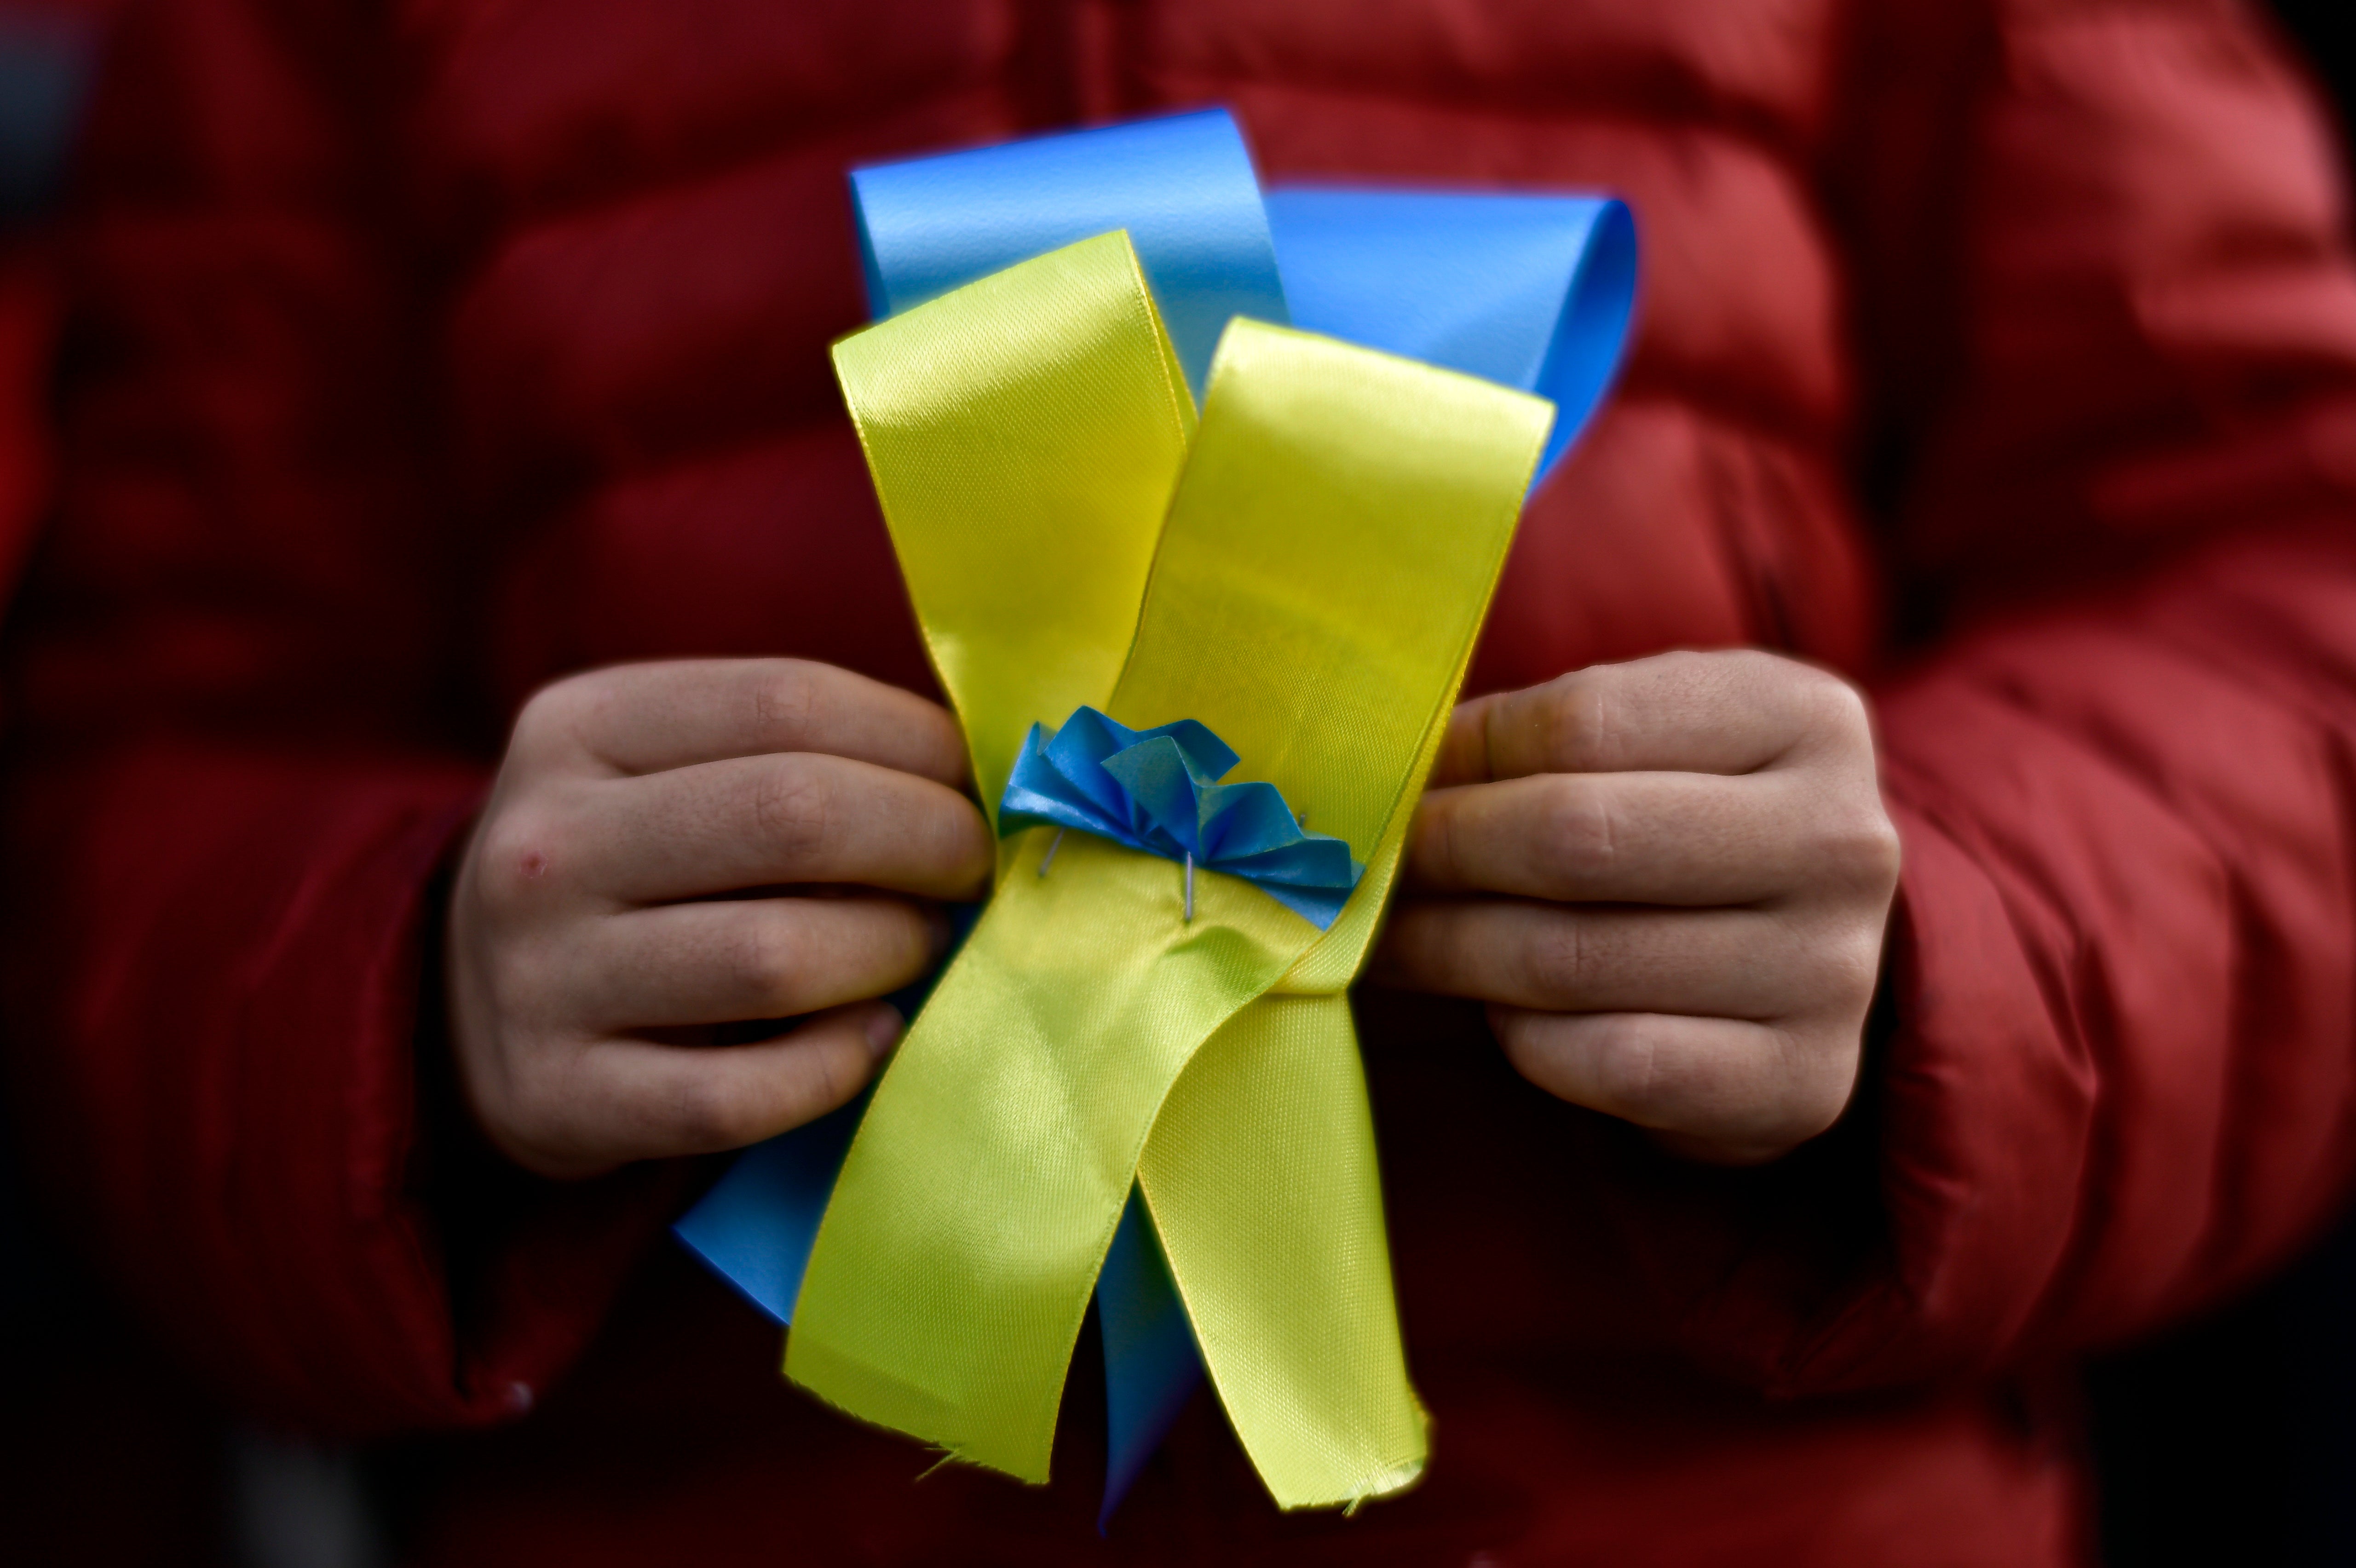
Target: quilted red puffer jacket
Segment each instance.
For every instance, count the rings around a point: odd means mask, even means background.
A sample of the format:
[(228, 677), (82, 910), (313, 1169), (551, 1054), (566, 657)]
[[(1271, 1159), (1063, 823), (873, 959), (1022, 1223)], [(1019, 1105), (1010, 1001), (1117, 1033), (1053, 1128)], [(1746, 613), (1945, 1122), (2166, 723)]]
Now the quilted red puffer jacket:
[[(2062, 1563), (2090, 1552), (2067, 1358), (2219, 1298), (2288, 1254), (2334, 1208), (2356, 1151), (2356, 280), (2321, 119), (2262, 24), (2224, 0), (134, 0), (116, 34), (74, 195), (75, 292), (59, 517), (14, 635), (7, 1025), (48, 1195), (159, 1332), (250, 1407), (315, 1431), (380, 1439), (382, 1493), (406, 1559), (416, 1563)], [(1907, 867), (1865, 1089), (1840, 1128), (1768, 1170), (1689, 1169), (1515, 1078), (1469, 1008), (1362, 996), (1411, 1356), (1438, 1428), (1427, 1484), (1352, 1519), (1278, 1517), (1202, 1398), (1100, 1542), (1091, 1527), (1102, 1422), (1084, 1344), (1052, 1488), (1031, 1492), (849, 1424), (780, 1384), (776, 1334), (661, 1236), (701, 1170), (648, 1168), (561, 1188), (502, 1168), (453, 1115), (429, 955), (440, 880), (522, 694), (584, 664), (683, 654), (798, 654), (930, 685), (822, 346), (862, 315), (842, 172), (853, 161), (1206, 101), (1235, 107), (1269, 174), (1615, 189), (1646, 234), (1640, 337), (1617, 402), (1526, 518), (1473, 677), (1490, 689), (1673, 646), (1781, 646), (1873, 682)]]

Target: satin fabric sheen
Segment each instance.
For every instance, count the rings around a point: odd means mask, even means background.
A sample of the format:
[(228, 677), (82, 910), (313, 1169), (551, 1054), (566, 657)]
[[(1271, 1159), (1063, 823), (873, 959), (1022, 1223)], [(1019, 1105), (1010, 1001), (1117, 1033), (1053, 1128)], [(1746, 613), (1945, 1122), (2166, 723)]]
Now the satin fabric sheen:
[(1238, 315), (1281, 324), (1288, 319), (1283, 287), (1256, 175), (1237, 125), (1222, 109), (1024, 140), (855, 170), (851, 176), (864, 277), (873, 315), (880, 320), (1008, 266), (1080, 240), (1116, 229), (1129, 230), (1189, 385), (1199, 398), (1215, 348), (1229, 319)]
[[(1131, 224), (1157, 303), (1178, 302), (1168, 317), (1182, 373), (1201, 357), (1202, 304), (1281, 315), (1286, 287), (1301, 293), (1312, 320), (1326, 330), (1563, 398), (1569, 417), (1558, 420), (1541, 465), (1560, 455), (1615, 369), (1633, 294), (1633, 236), (1624, 206), (1604, 197), (1306, 189), (1275, 192), (1263, 203), (1231, 120), (1215, 110), (861, 171), (853, 176), (870, 293), (879, 313), (905, 308), (959, 278), (1036, 249), (1043, 239), (1117, 219)], [(1107, 1515), (1201, 1374), (1151, 1227), (1134, 1211), (1118, 1231), (1098, 1299), (1106, 1331), (1109, 1433)], [(788, 1320), (826, 1189), (819, 1172), (843, 1143), (830, 1124), (794, 1136), (825, 1147), (815, 1154), (755, 1150), (679, 1228), (682, 1239), (774, 1317)], [(976, 773), (988, 791), (1000, 770), (991, 742), (1007, 729), (989, 714), (977, 729)], [(937, 662), (968, 656), (928, 632)], [(1338, 989), (1347, 974), (1329, 972), (1306, 983)], [(962, 561), (948, 573), (954, 581), (980, 581)], [(1089, 542), (1119, 548), (1101, 530)]]
[(1610, 197), (1297, 186), (1269, 190), (1264, 202), (1293, 325), (1530, 390), (1556, 403), (1558, 416), (1537, 471), (1541, 481), (1569, 450), (1616, 374), (1627, 334), (1636, 274), (1636, 234), (1628, 207)]
[[(1052, 878), (1038, 874), (1048, 835), (1033, 830), (883, 1081), (844, 1164), (804, 1279), (786, 1357), (789, 1376), (847, 1410), (1025, 1479), (1044, 1480), (1065, 1367), (1133, 1179), (1141, 1180), (1211, 1375), (1246, 1449), (1280, 1506), (1352, 1503), (1412, 1481), (1427, 1452), (1398, 1339), (1365, 1093), (1340, 988), (1363, 955), (1374, 920), (1344, 918), (1325, 933), (1244, 882), (1205, 872), (1189, 923), (1169, 863), (1088, 837), (1067, 843)], [(924, 626), (961, 714), (969, 687), (991, 688), (993, 705), (1036, 703), (1079, 659), (994, 666), (973, 658), (965, 619), (1026, 618), (1029, 639), (1056, 638), (1061, 605), (1028, 591), (1025, 563), (1109, 526), (1161, 536), (1133, 643), (1105, 710), (1132, 727), (1196, 716), (1338, 837), (1379, 848), (1352, 909), (1376, 910), (1552, 415), (1547, 403), (1479, 380), (1243, 319), (1231, 325), (1215, 363), (1202, 428), (1168, 503), (1125, 517), (1055, 505), (1079, 470), (1137, 471), (1119, 445), (1059, 446), (1072, 429), (1134, 431), (1145, 459), (1183, 426), (1183, 395), (1144, 334), (1160, 328), (1128, 240), (1114, 234), (1010, 269), (837, 345), (838, 367)], [(1182, 1097), (1171, 1092), (1204, 1042), (1219, 1033), (1280, 1075), (1258, 1107), (1226, 1104), (1248, 1081)], [(1006, 496), (977, 495), (976, 432), (1001, 429), (1036, 468)], [(1253, 1008), (1315, 948), (1339, 939), (1321, 995)], [(1250, 1194), (1258, 1132), (1270, 1131), (1304, 1179)], [(1161, 1182), (1145, 1147), (1173, 1115), (1203, 1120)], [(1199, 1225), (1159, 1224), (1169, 1204), (1210, 1205)], [(1322, 1008), (1331, 1026), (1280, 1027)]]

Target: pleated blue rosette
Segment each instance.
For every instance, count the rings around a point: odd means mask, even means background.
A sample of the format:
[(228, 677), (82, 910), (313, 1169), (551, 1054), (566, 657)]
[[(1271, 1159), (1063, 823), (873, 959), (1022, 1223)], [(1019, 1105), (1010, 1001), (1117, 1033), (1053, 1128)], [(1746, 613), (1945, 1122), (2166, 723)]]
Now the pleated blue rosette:
[[(850, 176), (870, 306), (881, 319), (1032, 257), (1117, 229), (1127, 230), (1197, 400), (1220, 334), (1237, 314), (1288, 325), (1502, 382), (1553, 400), (1558, 412), (1533, 487), (1556, 469), (1590, 421), (1621, 365), (1634, 300), (1638, 243), (1629, 208), (1607, 195), (1310, 186), (1261, 189), (1238, 129), (1226, 110), (1211, 109), (861, 168)], [(1323, 927), (1331, 923), (1357, 878), (1347, 847), (1301, 828), (1270, 786), (1219, 784), (1234, 755), (1200, 724), (1131, 732), (1085, 709), (1052, 736), (1034, 730), (1015, 773), (1023, 826), (1050, 822), (1244, 877)], [(747, 1151), (675, 1229), (681, 1241), (771, 1317), (787, 1324), (833, 1182), (864, 1106), (864, 1100)], [(1102, 1527), (1205, 1374), (1149, 1218), (1133, 1192), (1099, 1275), (1096, 1302), (1107, 1362), (1108, 1456)], [(908, 1014), (924, 999), (922, 986), (891, 999)], [(1090, 786), (1124, 791), (1117, 803)]]
[(1034, 724), (1018, 755), (998, 813), (1001, 836), (1038, 826), (1082, 831), (1162, 858), (1215, 870), (1248, 882), (1322, 929), (1330, 929), (1365, 870), (1344, 840), (1303, 829), (1276, 787), (1267, 783), (1219, 784), (1240, 760), (1212, 731), (1194, 720), (1135, 731), (1085, 705), (1057, 731)]

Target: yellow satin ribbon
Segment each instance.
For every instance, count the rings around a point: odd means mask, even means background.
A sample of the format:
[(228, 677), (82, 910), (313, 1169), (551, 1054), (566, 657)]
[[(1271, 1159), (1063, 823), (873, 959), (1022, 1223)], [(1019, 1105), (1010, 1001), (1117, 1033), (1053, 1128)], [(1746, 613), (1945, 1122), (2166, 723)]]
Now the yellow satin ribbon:
[(1142, 1190), (1218, 1397), (1280, 1506), (1348, 1505), (1410, 1485), (1426, 1463), (1429, 1438), (1400, 1348), (1365, 1089), (1344, 990), (1364, 959), (1552, 414), (1548, 403), (1485, 381), (1239, 318), (1220, 345), (1199, 425), (1128, 237), (1115, 232), (1013, 267), (838, 343), (834, 358), (935, 665), (965, 724), (982, 799), (993, 807), (1029, 724), (1060, 725), (1083, 703), (1134, 727), (1199, 719), (1242, 756), (1236, 779), (1268, 779), (1315, 829), (1348, 839), (1369, 869), (1341, 918), (1324, 933), (1243, 881), (1203, 872), (1189, 923), (1176, 865), (1074, 834), (1044, 876), (1044, 832), (1013, 840), (991, 904), (900, 1048), (851, 1146), (813, 1250), (787, 1344), (787, 1374), (844, 1410), (1032, 1482), (1045, 1480), (1063, 1381), (1096, 1277), (1133, 1182)]

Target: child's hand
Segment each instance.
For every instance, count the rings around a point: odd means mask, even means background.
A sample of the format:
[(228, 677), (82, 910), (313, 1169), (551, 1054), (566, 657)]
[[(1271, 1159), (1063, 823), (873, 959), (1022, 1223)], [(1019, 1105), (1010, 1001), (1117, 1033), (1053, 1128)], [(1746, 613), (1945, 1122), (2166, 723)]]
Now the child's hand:
[(1487, 1000), (1492, 1026), (1517, 1070), (1549, 1093), (1645, 1126), (1676, 1151), (1727, 1164), (1769, 1160), (1830, 1126), (1851, 1096), (1898, 869), (1899, 843), (1880, 800), (1868, 711), (1857, 690), (1815, 668), (1760, 652), (1680, 653), (1578, 672), (1539, 687), (1460, 706), (1409, 843), (1406, 888), (1377, 955), (1376, 977), (1392, 985)]
[[(830, 667), (783, 659), (650, 664), (598, 670), (546, 688), (526, 706), (452, 891), (446, 953), (450, 1022), (463, 1091), (491, 1141), (521, 1165), (552, 1177), (585, 1177), (630, 1160), (729, 1149), (787, 1130), (847, 1101), (869, 1078), (902, 1028), (881, 997), (921, 976), (941, 951), (939, 917), (911, 899), (973, 899), (985, 891), (994, 852), (982, 815), (957, 788), (966, 763), (957, 723), (933, 702)], [(677, 1043), (702, 1025), (816, 1014), (783, 1037), (746, 1045)]]

